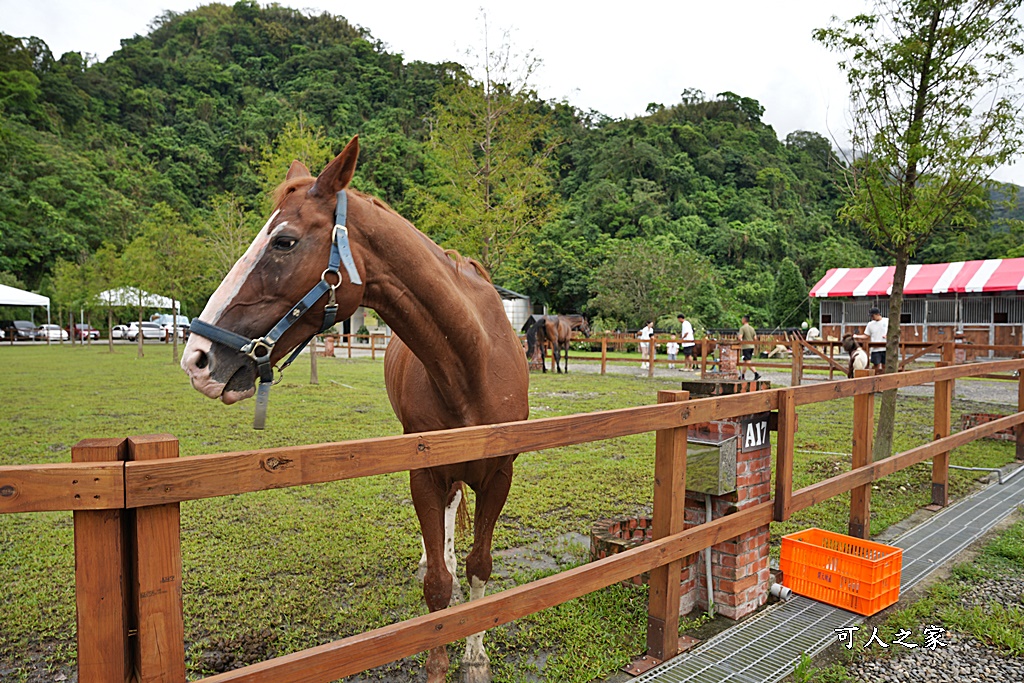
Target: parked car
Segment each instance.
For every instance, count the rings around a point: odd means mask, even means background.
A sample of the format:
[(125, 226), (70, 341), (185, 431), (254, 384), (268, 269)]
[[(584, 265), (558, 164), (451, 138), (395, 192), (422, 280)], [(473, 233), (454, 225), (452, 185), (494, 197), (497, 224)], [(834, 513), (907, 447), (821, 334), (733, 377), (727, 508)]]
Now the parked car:
[(34, 340), (35, 336), (36, 326), (31, 321), (19, 320), (0, 320), (0, 328), (8, 335), (12, 335), (8, 337), (14, 341)]
[(83, 323), (75, 323), (73, 333), (75, 339), (82, 340), (88, 339), (97, 340), (101, 337), (98, 329), (91, 327), (91, 325)]
[(68, 332), (55, 324), (44, 324), (35, 330), (34, 337), (37, 340), (44, 341), (48, 339), (51, 341), (67, 341), (69, 338)]
[(112, 339), (125, 339), (128, 326), (120, 324), (111, 328), (111, 335)]
[[(174, 316), (169, 314), (156, 314), (150, 317), (150, 321), (158, 324), (163, 328), (168, 339), (174, 334)], [(187, 316), (181, 315), (177, 315), (177, 330), (179, 338), (185, 338), (189, 329), (190, 324), (190, 320)]]
[[(143, 340), (152, 339), (163, 340), (165, 337), (165, 333), (162, 327), (156, 323), (143, 321), (141, 324), (142, 336)], [(139, 336), (139, 323), (133, 322), (128, 327), (125, 333), (125, 338), (130, 341), (136, 341)]]

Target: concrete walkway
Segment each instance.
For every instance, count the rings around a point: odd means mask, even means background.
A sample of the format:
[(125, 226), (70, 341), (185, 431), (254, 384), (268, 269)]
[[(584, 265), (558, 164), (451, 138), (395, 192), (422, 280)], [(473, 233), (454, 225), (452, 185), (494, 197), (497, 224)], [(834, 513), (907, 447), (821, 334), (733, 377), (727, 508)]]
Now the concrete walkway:
[[(813, 657), (829, 647), (839, 647), (836, 631), (861, 624), (865, 618), (857, 614), (798, 596), (775, 604), (693, 649), (634, 679), (638, 683), (776, 683), (792, 673), (804, 653)], [(942, 567), (1009, 515), (1024, 502), (1024, 477), (1020, 465), (1012, 464), (1004, 468), (1004, 484), (994, 483), (932, 516), (924, 522), (886, 543), (904, 549), (900, 591), (904, 593)]]

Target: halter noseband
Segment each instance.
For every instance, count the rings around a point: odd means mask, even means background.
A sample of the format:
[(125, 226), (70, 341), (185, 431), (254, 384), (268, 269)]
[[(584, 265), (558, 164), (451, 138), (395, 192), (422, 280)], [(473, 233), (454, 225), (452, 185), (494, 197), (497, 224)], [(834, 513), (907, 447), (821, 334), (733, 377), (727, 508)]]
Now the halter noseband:
[[(334, 325), (337, 312), (337, 305), (335, 291), (342, 281), (339, 269), (343, 264), (352, 284), (360, 285), (362, 282), (352, 256), (346, 224), (347, 208), (347, 195), (344, 189), (337, 193), (337, 202), (329, 263), (321, 275), (321, 279), (297, 304), (291, 308), (265, 336), (251, 339), (203, 321), (198, 318), (194, 319), (190, 327), (190, 333), (194, 333), (246, 355), (256, 363), (260, 381), (257, 394), (253, 429), (263, 429), (265, 425), (270, 388), (274, 382), (274, 368), (270, 362), (273, 349), (283, 334), (327, 293), (329, 298), (324, 310), (324, 318), (320, 330), (296, 348), (287, 360), (277, 369), (280, 373), (291, 364), (314, 336), (325, 331)], [(330, 274), (336, 280), (333, 285), (327, 279)]]

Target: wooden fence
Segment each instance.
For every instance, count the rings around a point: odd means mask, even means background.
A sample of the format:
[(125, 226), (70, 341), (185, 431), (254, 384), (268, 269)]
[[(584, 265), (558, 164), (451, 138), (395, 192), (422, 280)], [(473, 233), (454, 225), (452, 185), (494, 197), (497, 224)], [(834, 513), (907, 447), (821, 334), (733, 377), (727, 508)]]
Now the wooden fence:
[[(123, 683), (134, 674), (140, 682), (182, 683), (185, 679), (179, 504), (190, 500), (347, 479), (571, 445), (655, 431), (654, 541), (636, 548), (468, 603), (204, 679), (210, 682), (326, 682), (350, 675), (489, 629), (650, 570), (648, 650), (654, 657), (676, 653), (679, 615), (679, 569), (685, 557), (847, 491), (853, 491), (849, 531), (864, 538), (867, 534), (872, 481), (930, 458), (933, 463), (933, 503), (946, 505), (949, 451), (1008, 427), (1016, 428), (1018, 458), (1024, 457), (1024, 380), (1018, 380), (1018, 413), (950, 435), (950, 408), (954, 379), (1024, 370), (1024, 358), (936, 368), (696, 400), (679, 391), (659, 392), (657, 405), (544, 419), (354, 441), (203, 455), (178, 460), (178, 441), (170, 435), (84, 440), (72, 448), (72, 463), (0, 467), (0, 513), (74, 510), (79, 682), (84, 683)], [(687, 529), (683, 529), (688, 425), (777, 410), (775, 499)], [(854, 397), (853, 470), (793, 492), (793, 456), (798, 406), (847, 397)], [(886, 459), (870, 462), (874, 392), (931, 382), (935, 388), (934, 441)]]
[[(847, 364), (836, 359), (841, 352), (841, 343), (837, 341), (808, 341), (798, 338), (785, 340), (763, 339), (746, 343), (754, 345), (756, 352), (782, 350), (786, 357), (770, 358), (755, 357), (752, 361), (738, 361), (737, 366), (741, 368), (749, 367), (764, 368), (791, 372), (791, 387), (803, 384), (806, 369), (828, 372), (828, 380), (832, 381), (836, 375), (846, 376)], [(965, 362), (985, 352), (998, 354), (1005, 358), (1024, 357), (1024, 346), (1002, 345), (982, 345), (948, 341), (944, 342), (901, 342), (899, 349), (899, 371), (905, 370), (928, 354), (938, 355), (943, 363)], [(637, 354), (630, 358), (610, 357), (609, 353), (616, 346), (627, 342), (617, 338), (603, 337), (573, 339), (573, 344), (600, 345), (600, 357), (591, 352), (582, 357), (576, 350), (572, 352), (573, 362), (600, 362), (600, 374), (606, 374), (608, 364), (646, 364), (649, 375), (653, 377), (655, 366), (680, 366), (685, 362), (681, 353), (674, 362), (663, 353), (657, 353), (656, 349), (671, 340), (657, 336), (648, 347), (648, 354), (645, 358)], [(696, 339), (694, 357), (700, 365), (702, 379), (718, 364), (711, 350), (724, 346), (737, 346), (741, 343), (734, 339)], [(981, 376), (990, 379), (1010, 380), (1016, 378), (1007, 374), (989, 373)], [(884, 343), (869, 344), (870, 350), (884, 350)], [(554, 371), (553, 359), (546, 349), (545, 362), (549, 358)]]

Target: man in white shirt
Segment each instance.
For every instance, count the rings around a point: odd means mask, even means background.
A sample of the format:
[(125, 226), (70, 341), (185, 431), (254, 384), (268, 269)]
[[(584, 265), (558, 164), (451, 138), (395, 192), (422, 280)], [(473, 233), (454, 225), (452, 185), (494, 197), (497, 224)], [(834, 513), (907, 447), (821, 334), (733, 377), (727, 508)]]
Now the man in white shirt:
[(880, 311), (877, 307), (872, 307), (869, 311), (871, 321), (864, 327), (864, 335), (869, 337), (870, 360), (872, 367), (878, 372), (883, 372), (886, 358), (886, 353), (884, 348), (879, 349), (872, 344), (877, 343), (885, 343), (887, 339), (887, 335), (889, 323), (889, 319), (881, 316)]
[(649, 322), (641, 330), (638, 335), (638, 336), (641, 341), (639, 345), (642, 359), (641, 369), (648, 369), (649, 353), (649, 343), (654, 331), (653, 322)]
[(685, 363), (684, 368), (693, 370), (697, 369), (696, 360), (693, 355), (695, 347), (695, 340), (694, 331), (691, 323), (686, 318), (685, 314), (680, 313), (677, 317), (681, 325), (681, 345)]

